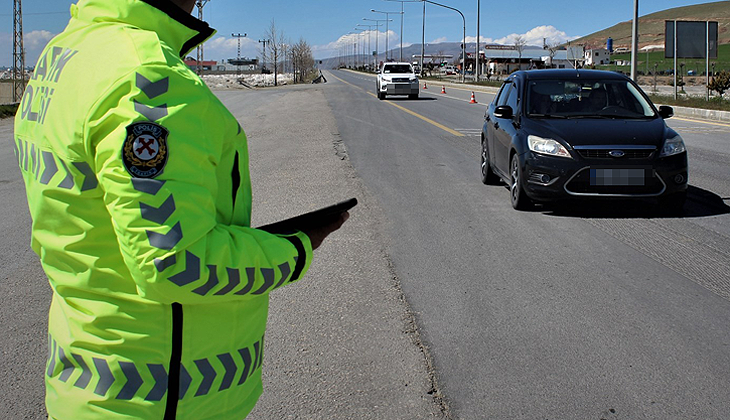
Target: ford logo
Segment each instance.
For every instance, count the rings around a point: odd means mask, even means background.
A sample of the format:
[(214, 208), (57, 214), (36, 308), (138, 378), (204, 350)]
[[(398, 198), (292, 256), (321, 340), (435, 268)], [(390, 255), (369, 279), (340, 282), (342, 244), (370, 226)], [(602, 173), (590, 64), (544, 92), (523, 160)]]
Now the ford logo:
[(615, 158), (620, 158), (625, 156), (625, 155), (624, 151), (620, 150), (613, 150), (609, 152), (609, 155)]

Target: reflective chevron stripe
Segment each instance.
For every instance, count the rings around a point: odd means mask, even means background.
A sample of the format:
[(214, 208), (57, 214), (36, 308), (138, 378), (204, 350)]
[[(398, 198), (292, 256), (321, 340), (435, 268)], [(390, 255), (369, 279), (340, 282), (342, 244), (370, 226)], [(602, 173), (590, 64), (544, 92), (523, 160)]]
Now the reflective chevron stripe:
[(91, 377), (91, 372), (88, 366), (84, 361), (82, 357), (76, 354), (72, 354), (72, 356), (75, 360), (81, 369), (82, 373), (74, 384), (74, 386), (78, 388), (85, 389), (88, 385), (90, 381)]
[(204, 296), (219, 283), (217, 275), (217, 267), (213, 265), (208, 265), (209, 275), (209, 279), (207, 283), (202, 286), (194, 290), (193, 289), (193, 293), (200, 294), (198, 295)]
[(163, 118), (168, 115), (167, 105), (165, 104), (159, 106), (153, 107), (149, 107), (146, 105), (140, 103), (135, 100), (134, 105), (135, 110), (149, 120), (153, 122)]
[[(156, 402), (163, 399), (168, 390), (168, 374), (164, 365), (151, 363), (141, 364), (125, 361), (112, 362), (114, 366), (118, 366), (114, 374), (110, 368), (110, 363), (107, 359), (95, 357), (85, 358), (78, 354), (65, 351), (50, 337), (49, 342), (49, 366), (47, 370), (48, 376), (67, 383), (74, 376), (73, 387), (91, 391), (98, 396), (105, 397), (115, 384), (118, 390), (114, 399), (127, 401), (144, 395), (145, 401)], [(188, 366), (194, 365), (199, 375), (192, 376), (184, 364), (180, 364), (180, 379), (177, 398), (182, 399), (190, 393), (190, 397), (201, 397), (214, 392), (221, 392), (231, 388), (240, 370), (240, 375), (237, 385), (242, 385), (262, 366), (264, 338), (248, 347), (193, 361)], [(64, 368), (59, 372), (54, 372), (58, 361)], [(140, 390), (145, 390), (147, 394), (140, 394)], [(220, 380), (220, 384), (216, 386), (216, 380)], [(68, 359), (67, 354), (73, 356)]]
[(182, 227), (179, 221), (170, 230), (167, 234), (162, 234), (147, 230), (146, 232), (151, 246), (159, 249), (170, 250), (174, 248), (180, 241), (183, 237)]
[(59, 377), (62, 382), (67, 382), (70, 377), (75, 369), (73, 364), (67, 357), (63, 349), (64, 348), (59, 347), (58, 349), (59, 357), (59, 361), (63, 364), (63, 369)]
[(176, 209), (174, 198), (171, 194), (159, 208), (140, 202), (140, 208), (143, 219), (151, 221), (161, 225), (165, 223), (174, 212)]
[(203, 376), (203, 379), (195, 394), (195, 397), (208, 394), (217, 374), (210, 362), (206, 359), (201, 359), (199, 360), (195, 360), (194, 362), (200, 372)]
[(164, 366), (160, 364), (148, 364), (148, 367), (152, 376), (155, 382), (155, 385), (145, 398), (146, 401), (161, 401), (167, 390), (168, 386), (168, 375), (166, 371)]
[(117, 396), (116, 399), (123, 400), (131, 400), (142, 385), (144, 383), (134, 363), (128, 362), (119, 362), (119, 364), (125, 377), (127, 378), (127, 382)]
[(99, 380), (95, 389), (94, 393), (101, 396), (105, 396), (109, 389), (115, 383), (115, 379), (110, 369), (106, 360), (97, 358), (92, 358), (94, 364), (99, 374)]
[(152, 82), (142, 75), (138, 73), (136, 75), (136, 87), (143, 91), (149, 99), (153, 99), (163, 94), (168, 92), (169, 88), (169, 77), (166, 77), (156, 82)]
[(42, 155), (44, 166), (44, 170), (41, 176), (40, 183), (44, 185), (48, 185), (51, 179), (58, 171), (55, 159), (52, 153), (46, 151), (42, 151)]
[(131, 178), (132, 184), (135, 190), (141, 192), (151, 195), (156, 195), (164, 185), (166, 181), (165, 180), (161, 180), (142, 178)]

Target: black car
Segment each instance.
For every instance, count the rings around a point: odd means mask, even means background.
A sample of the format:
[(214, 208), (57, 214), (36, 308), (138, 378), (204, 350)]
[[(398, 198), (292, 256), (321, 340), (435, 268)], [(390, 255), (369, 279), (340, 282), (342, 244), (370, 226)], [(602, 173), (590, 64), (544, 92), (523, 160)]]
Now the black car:
[(657, 109), (641, 89), (628, 77), (614, 72), (590, 70), (560, 70), (520, 71), (513, 73), (503, 84), (499, 92), (487, 110), (481, 136), (482, 181), (486, 184), (497, 184), (501, 180), (510, 186), (512, 206), (516, 209), (529, 209), (534, 202), (545, 202), (568, 198), (629, 198), (656, 197), (663, 209), (681, 211), (686, 198), (687, 184), (687, 152), (682, 138), (663, 121), (673, 115), (673, 108), (663, 106)]

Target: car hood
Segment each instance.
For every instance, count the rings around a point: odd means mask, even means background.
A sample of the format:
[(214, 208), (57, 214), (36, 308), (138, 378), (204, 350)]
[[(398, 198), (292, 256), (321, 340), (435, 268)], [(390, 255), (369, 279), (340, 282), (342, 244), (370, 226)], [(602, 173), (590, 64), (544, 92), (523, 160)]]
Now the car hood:
[(384, 73), (386, 74), (381, 74), (382, 77), (389, 77), (408, 78), (417, 78), (416, 74), (410, 73)]
[(527, 134), (535, 135), (540, 137), (561, 139), (572, 146), (607, 145), (653, 145), (657, 147), (661, 147), (665, 138), (667, 127), (662, 118), (648, 119), (588, 119), (584, 118), (578, 119), (532, 119), (524, 118), (523, 123), (523, 128)]

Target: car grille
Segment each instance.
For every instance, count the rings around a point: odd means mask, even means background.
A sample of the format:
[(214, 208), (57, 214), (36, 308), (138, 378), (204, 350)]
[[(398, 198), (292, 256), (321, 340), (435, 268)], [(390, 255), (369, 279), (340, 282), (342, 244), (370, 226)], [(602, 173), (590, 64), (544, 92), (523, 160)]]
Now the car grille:
[(590, 172), (590, 168), (586, 167), (577, 172), (565, 185), (565, 189), (570, 195), (603, 196), (654, 196), (662, 194), (666, 188), (665, 184), (661, 179), (659, 175), (654, 173), (652, 169), (646, 167), (646, 176), (644, 179), (644, 185), (591, 185)]
[[(618, 148), (610, 149), (576, 149), (576, 151), (583, 157), (587, 159), (649, 159), (656, 149), (643, 149), (627, 150)], [(615, 150), (620, 150), (625, 154), (621, 157), (612, 157), (609, 153)]]
[(408, 78), (394, 78), (391, 80), (395, 83), (409, 83), (410, 81), (410, 79)]

